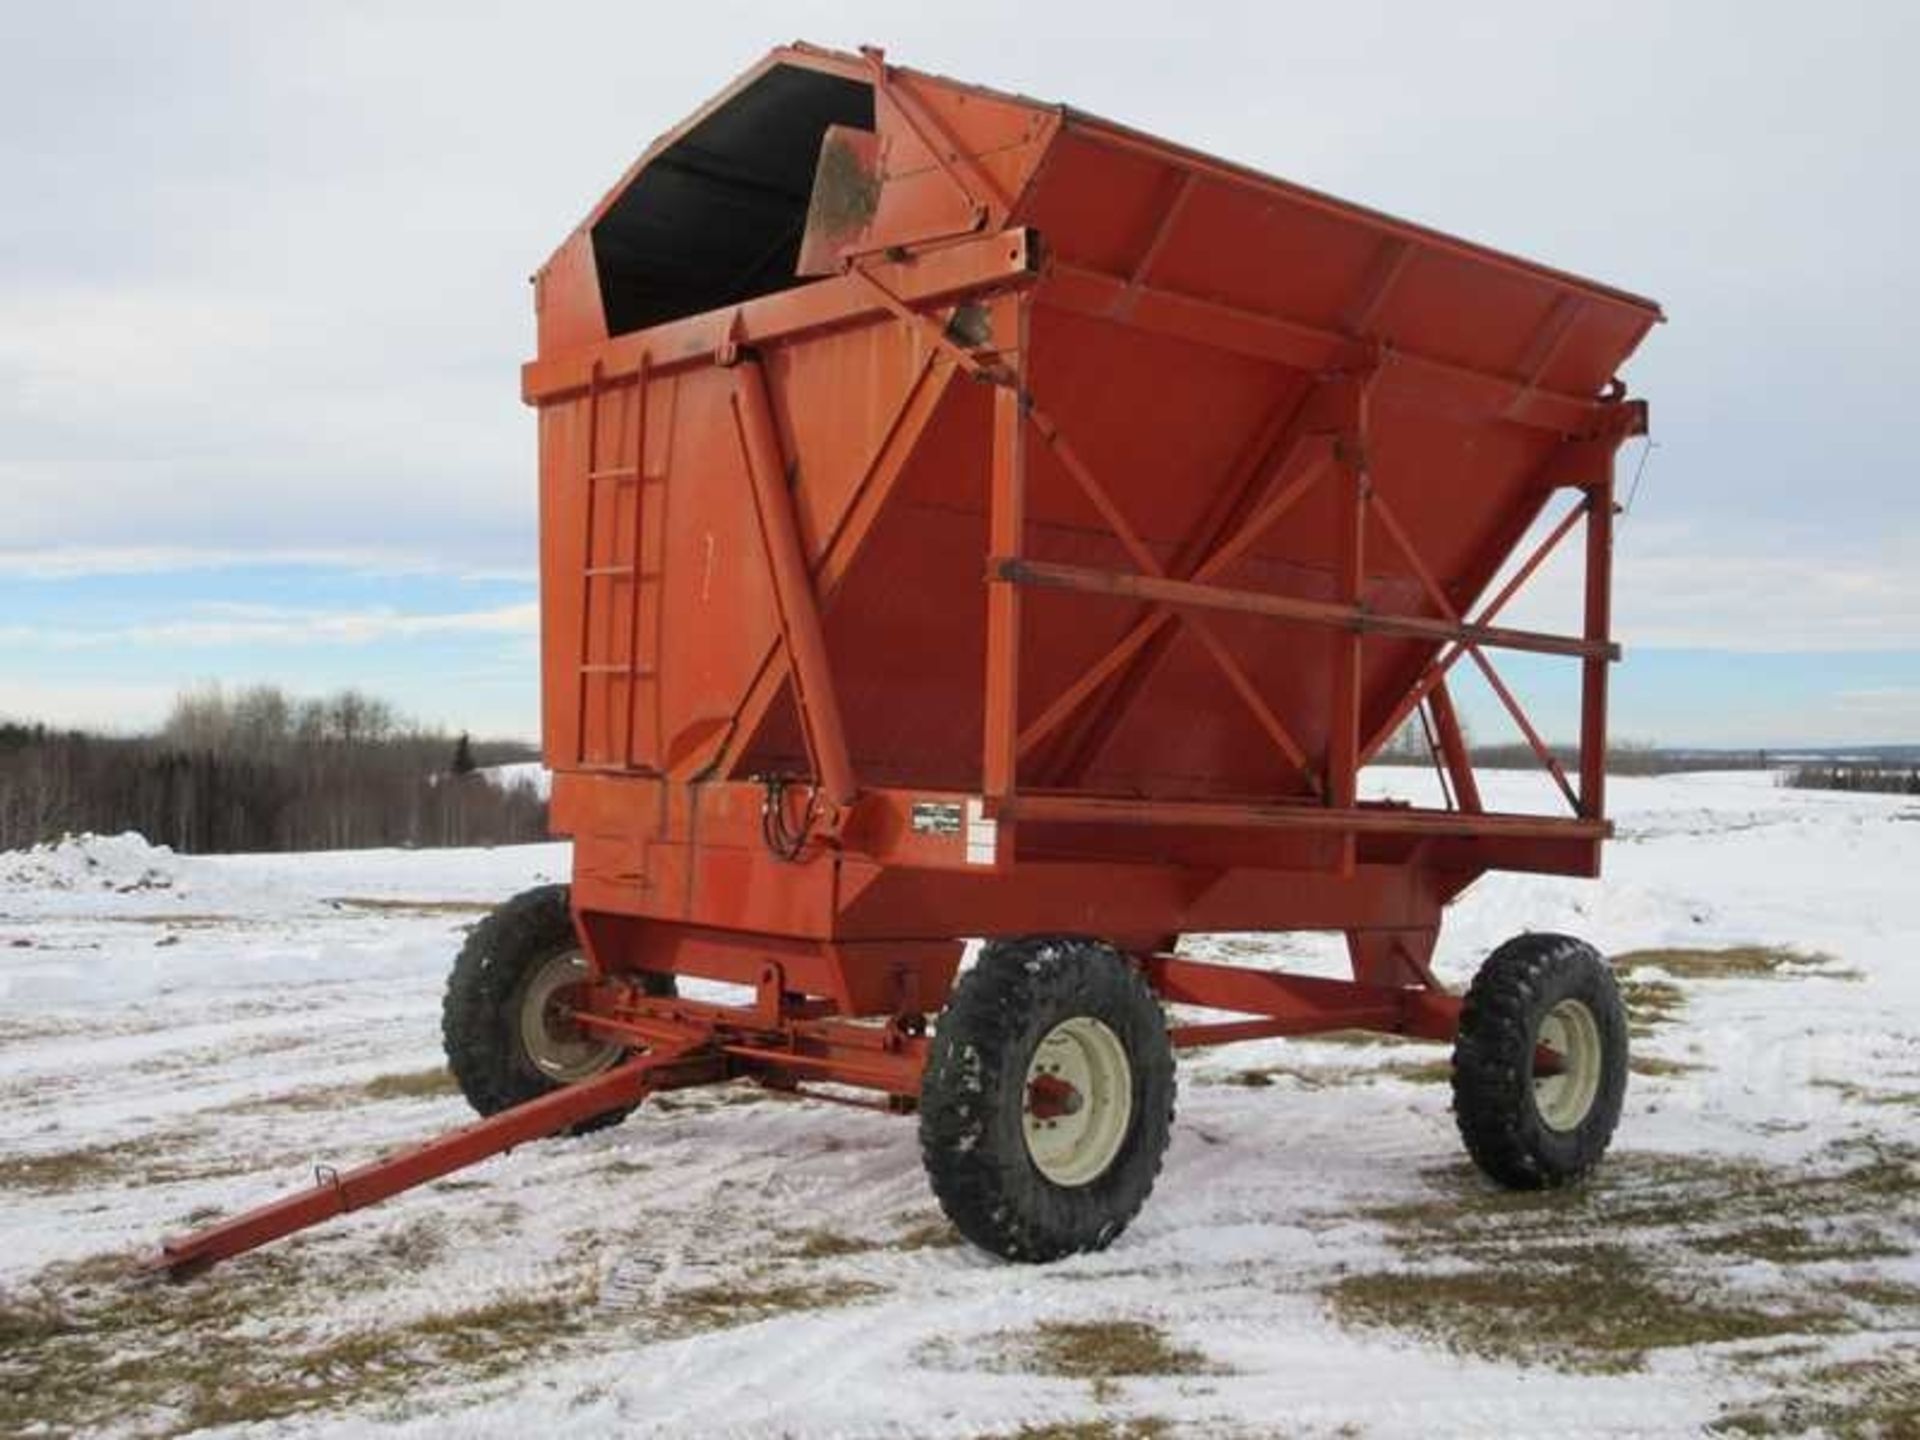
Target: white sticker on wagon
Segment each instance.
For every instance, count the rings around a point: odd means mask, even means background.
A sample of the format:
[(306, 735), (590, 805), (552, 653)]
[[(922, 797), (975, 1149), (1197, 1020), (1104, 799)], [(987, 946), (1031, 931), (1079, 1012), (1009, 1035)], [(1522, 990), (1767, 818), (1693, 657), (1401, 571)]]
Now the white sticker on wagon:
[(910, 828), (913, 833), (944, 836), (961, 834), (962, 826), (962, 807), (958, 804), (942, 802), (914, 802), (910, 814)]
[(985, 817), (984, 800), (972, 798), (966, 802), (966, 860), (969, 865), (993, 865), (997, 863), (998, 821)]

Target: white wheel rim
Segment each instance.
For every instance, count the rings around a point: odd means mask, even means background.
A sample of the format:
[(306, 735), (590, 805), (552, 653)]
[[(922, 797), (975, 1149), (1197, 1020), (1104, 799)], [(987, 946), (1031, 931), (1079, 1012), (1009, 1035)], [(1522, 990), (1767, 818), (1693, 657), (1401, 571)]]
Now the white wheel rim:
[(1113, 1030), (1096, 1018), (1080, 1015), (1057, 1025), (1040, 1040), (1027, 1070), (1022, 1120), (1027, 1149), (1037, 1169), (1048, 1181), (1063, 1187), (1079, 1187), (1095, 1181), (1112, 1166), (1129, 1130), (1132, 1108), (1132, 1069), (1125, 1047)]
[(590, 974), (585, 958), (577, 949), (553, 956), (533, 974), (523, 994), (519, 1026), (522, 1045), (531, 1063), (545, 1075), (562, 1083), (572, 1083), (602, 1072), (620, 1056), (620, 1045), (591, 1038), (571, 1017), (568, 992), (584, 983)]
[(1534, 1083), (1535, 1104), (1542, 1120), (1552, 1130), (1566, 1132), (1578, 1128), (1591, 1110), (1599, 1090), (1603, 1064), (1599, 1026), (1591, 1009), (1581, 1000), (1567, 999), (1554, 1006), (1542, 1020), (1536, 1043), (1558, 1057), (1562, 1069), (1556, 1074), (1538, 1077)]

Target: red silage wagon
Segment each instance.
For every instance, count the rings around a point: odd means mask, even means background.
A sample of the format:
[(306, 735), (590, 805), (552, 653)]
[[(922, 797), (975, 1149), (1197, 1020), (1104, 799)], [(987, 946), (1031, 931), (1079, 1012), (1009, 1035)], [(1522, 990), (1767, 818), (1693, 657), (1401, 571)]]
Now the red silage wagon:
[[(1005, 1257), (1042, 1259), (1109, 1243), (1145, 1201), (1169, 1134), (1175, 1047), (1348, 1028), (1453, 1043), (1455, 1111), (1473, 1158), (1507, 1185), (1557, 1184), (1596, 1163), (1620, 1113), (1626, 1024), (1605, 964), (1572, 938), (1525, 934), (1496, 950), (1463, 1000), (1428, 968), (1444, 906), (1489, 869), (1594, 876), (1603, 842), (1613, 456), (1646, 418), (1613, 377), (1660, 314), (1651, 302), (1275, 180), (1094, 117), (837, 52), (778, 49), (645, 153), (535, 276), (539, 350), (521, 380), (539, 418), (544, 729), (555, 829), (574, 838), (573, 884), (517, 896), (476, 929), (455, 966), (445, 1010), (449, 1062), (482, 1122), (165, 1246), (163, 1264), (184, 1272), (534, 1137), (620, 1117), (654, 1090), (746, 1077), (783, 1090), (858, 1087), (918, 1121), (933, 1188), (964, 1234)], [(1483, 807), (1447, 682), (1463, 658), (1486, 677), (1566, 799), (1563, 814), (1497, 814)], [(1182, 933), (1297, 930), (1344, 934), (1350, 981), (1207, 963), (1175, 953)], [(1565, 773), (1488, 657), (1504, 649), (1569, 657), (1582, 677), (1578, 763)], [(1585, 542), (1584, 626), (1570, 637), (1497, 626), (1507, 601), (1574, 530)], [(1360, 769), (1413, 716), (1426, 725), (1447, 808), (1367, 802)], [(685, 977), (739, 986), (736, 1004), (679, 994)], [(965, 941), (987, 942), (956, 984)]]

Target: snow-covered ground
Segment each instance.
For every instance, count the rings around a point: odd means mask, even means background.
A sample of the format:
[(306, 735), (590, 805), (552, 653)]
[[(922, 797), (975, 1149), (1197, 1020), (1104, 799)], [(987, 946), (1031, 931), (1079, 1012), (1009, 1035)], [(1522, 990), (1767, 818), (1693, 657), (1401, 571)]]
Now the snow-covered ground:
[[(1728, 1423), (1752, 1433), (1920, 1434), (1920, 803), (1775, 789), (1768, 774), (1615, 781), (1619, 835), (1600, 884), (1493, 875), (1451, 911), (1437, 967), (1463, 984), (1487, 949), (1523, 927), (1581, 933), (1618, 960), (1636, 1016), (1636, 1072), (1610, 1164), (1585, 1190), (1541, 1198), (1498, 1195), (1460, 1157), (1437, 1049), (1336, 1039), (1253, 1043), (1183, 1056), (1176, 1137), (1153, 1201), (1111, 1250), (1039, 1269), (1004, 1266), (957, 1243), (924, 1185), (913, 1124), (740, 1088), (659, 1097), (617, 1129), (539, 1144), (179, 1286), (128, 1282), (125, 1258), (195, 1218), (239, 1207), (467, 1118), (437, 1070), (439, 990), (462, 931), (490, 901), (567, 871), (567, 848), (183, 858), (123, 836), (0, 856), (0, 1433), (249, 1429), (247, 1433), (805, 1435), (1669, 1435)], [(1339, 947), (1319, 937), (1192, 937), (1193, 953), (1337, 971)], [(1493, 776), (1487, 800), (1497, 808), (1547, 808), (1532, 777)], [(1423, 776), (1385, 771), (1375, 793), (1419, 792)]]

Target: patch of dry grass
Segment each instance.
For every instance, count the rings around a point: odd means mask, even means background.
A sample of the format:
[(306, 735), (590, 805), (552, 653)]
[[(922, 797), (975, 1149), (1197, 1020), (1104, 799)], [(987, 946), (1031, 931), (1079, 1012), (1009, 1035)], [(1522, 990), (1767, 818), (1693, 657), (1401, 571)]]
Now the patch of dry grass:
[(1631, 1054), (1629, 1061), (1629, 1069), (1631, 1073), (1651, 1078), (1669, 1078), (1704, 1071), (1707, 1067), (1700, 1064), (1641, 1054)]
[(1686, 1008), (1686, 993), (1677, 981), (1704, 982), (1738, 979), (1795, 978), (1858, 979), (1858, 972), (1837, 968), (1832, 956), (1780, 947), (1742, 946), (1719, 948), (1656, 948), (1625, 952), (1610, 958), (1628, 1012), (1630, 1035), (1644, 1039), (1659, 1026), (1674, 1022)]
[(421, 1070), (377, 1076), (357, 1088), (365, 1099), (376, 1101), (403, 1099), (437, 1098), (457, 1094), (458, 1088), (454, 1078), (444, 1065)]
[(784, 1237), (798, 1242), (791, 1253), (795, 1258), (803, 1260), (823, 1260), (870, 1252), (877, 1247), (873, 1242), (852, 1238), (827, 1229), (817, 1229), (798, 1236)]
[(1318, 1070), (1283, 1064), (1276, 1064), (1239, 1070), (1226, 1076), (1219, 1082), (1249, 1088), (1269, 1088), (1284, 1080), (1289, 1081), (1305, 1090), (1320, 1090), (1345, 1081), (1348, 1077), (1347, 1072)]
[(1159, 1327), (1136, 1319), (1075, 1322), (1044, 1322), (1030, 1330), (1000, 1336), (1004, 1349), (1021, 1369), (1062, 1377), (1093, 1380), (1218, 1373), (1219, 1368), (1198, 1350), (1173, 1344)]
[(1834, 1078), (1816, 1078), (1810, 1082), (1814, 1087), (1833, 1090), (1854, 1103), (1872, 1107), (1890, 1106), (1920, 1108), (1920, 1091), (1893, 1091), (1863, 1085), (1853, 1081)]
[(394, 912), (419, 915), (456, 914), (463, 915), (488, 913), (497, 907), (490, 901), (344, 896), (328, 898), (323, 902), (336, 908), (384, 913)]
[(1823, 954), (1769, 946), (1740, 946), (1720, 948), (1653, 948), (1627, 952), (1611, 957), (1615, 971), (1629, 975), (1639, 970), (1656, 969), (1675, 979), (1702, 980), (1761, 978), (1798, 975), (1833, 975), (1834, 958)]
[(940, 1340), (922, 1346), (916, 1357), (923, 1363), (944, 1369), (981, 1370), (993, 1373), (1018, 1372), (1091, 1382), (1096, 1400), (1106, 1401), (1117, 1382), (1128, 1378), (1215, 1375), (1226, 1371), (1197, 1349), (1174, 1344), (1159, 1326), (1137, 1319), (1086, 1321), (1048, 1321), (1026, 1329), (1004, 1331), (965, 1341)]
[(1173, 1433), (1170, 1422), (1160, 1417), (1146, 1416), (1142, 1417), (1097, 1417), (1084, 1420), (1029, 1424), (1012, 1433), (1011, 1440), (1157, 1440)]
[(220, 1108), (224, 1113), (257, 1114), (284, 1111), (304, 1112), (341, 1110), (369, 1102), (436, 1099), (459, 1094), (456, 1081), (443, 1065), (415, 1071), (388, 1073), (366, 1081), (317, 1086), (244, 1100)]
[(1671, 981), (1656, 979), (1638, 979), (1628, 976), (1619, 980), (1619, 990), (1627, 1011), (1630, 1037), (1644, 1038), (1652, 1034), (1656, 1027), (1674, 1022), (1685, 1008), (1685, 993)]
[(257, 1157), (191, 1155), (191, 1148), (206, 1136), (200, 1130), (172, 1130), (116, 1142), (55, 1150), (0, 1156), (0, 1189), (54, 1195), (112, 1186), (147, 1186), (240, 1175), (257, 1168)]
[(392, 1327), (357, 1331), (313, 1346), (285, 1369), (243, 1378), (238, 1384), (196, 1386), (182, 1416), (183, 1430), (267, 1422), (302, 1413), (400, 1399), (423, 1380), (454, 1369), (475, 1380), (502, 1376), (579, 1332), (578, 1298), (540, 1296), (497, 1300), (431, 1315)]
[(830, 1310), (886, 1293), (884, 1287), (860, 1281), (837, 1280), (829, 1287), (798, 1281), (748, 1279), (739, 1283), (720, 1283), (671, 1293), (651, 1316), (650, 1332), (674, 1336), (730, 1328), (793, 1313)]
[(1871, 1357), (1808, 1367), (1783, 1367), (1775, 1375), (1776, 1393), (1761, 1403), (1730, 1408), (1713, 1427), (1714, 1433), (1753, 1436), (1822, 1436), (1837, 1440), (1888, 1440), (1920, 1434), (1920, 1345), (1902, 1341)]
[(299, 1241), (248, 1257), (195, 1281), (177, 1285), (137, 1273), (128, 1256), (110, 1256), (48, 1267), (28, 1283), (0, 1292), (0, 1434), (82, 1434), (110, 1425), (137, 1434), (177, 1433), (207, 1426), (244, 1424), (357, 1406), (386, 1405), (398, 1411), (421, 1384), (456, 1372), (475, 1379), (500, 1375), (582, 1334), (591, 1298), (585, 1280), (342, 1333), (327, 1324), (319, 1298), (348, 1296), (390, 1280), (396, 1266), (412, 1274), (429, 1266), (446, 1245), (435, 1221), (424, 1221), (382, 1236), (361, 1263), (320, 1273), (310, 1249)]
[(1589, 1373), (1619, 1373), (1640, 1369), (1651, 1351), (1835, 1328), (1835, 1318), (1819, 1310), (1780, 1313), (1670, 1283), (1661, 1264), (1627, 1246), (1603, 1242), (1537, 1246), (1520, 1262), (1433, 1273), (1396, 1270), (1347, 1276), (1328, 1290), (1335, 1314), (1345, 1323), (1417, 1330), (1443, 1339), (1453, 1348), (1496, 1360), (1545, 1361), (1560, 1368)]
[(1444, 1054), (1437, 1058), (1421, 1061), (1395, 1061), (1361, 1073), (1365, 1075), (1376, 1075), (1409, 1083), (1451, 1085), (1453, 1069), (1451, 1057)]
[(1302, 1090), (1315, 1091), (1384, 1079), (1389, 1079), (1418, 1084), (1446, 1084), (1451, 1082), (1452, 1063), (1449, 1055), (1441, 1051), (1432, 1058), (1422, 1060), (1396, 1059), (1373, 1065), (1333, 1065), (1322, 1067), (1276, 1064), (1241, 1069), (1207, 1082), (1251, 1088), (1266, 1088), (1288, 1081)]
[(795, 1097), (792, 1093), (765, 1086), (751, 1079), (744, 1078), (721, 1085), (701, 1085), (674, 1092), (653, 1093), (647, 1097), (648, 1109), (666, 1113), (681, 1111), (696, 1112), (745, 1105), (772, 1103), (792, 1103)]
[(1308, 1036), (1300, 1037), (1303, 1043), (1361, 1046), (1382, 1045), (1416, 1045), (1430, 1043), (1415, 1038), (1377, 1031), (1350, 1029), (1314, 1033)]
[(1785, 1265), (1892, 1258), (1906, 1254), (1905, 1248), (1883, 1237), (1879, 1232), (1854, 1225), (1830, 1227), (1817, 1223), (1783, 1223), (1775, 1221), (1763, 1221), (1685, 1241), (1699, 1253)]
[(909, 1252), (927, 1249), (957, 1247), (965, 1243), (963, 1238), (950, 1222), (942, 1218), (912, 1225), (901, 1235), (886, 1244), (886, 1248), (893, 1251)]
[[(1872, 1434), (1844, 1419), (1902, 1414), (1900, 1395), (1824, 1380), (1808, 1366), (1829, 1352), (1820, 1337), (1890, 1335), (1920, 1328), (1920, 1287), (1885, 1282), (1877, 1273), (1883, 1261), (1920, 1251), (1920, 1148), (1851, 1144), (1835, 1147), (1805, 1169), (1685, 1155), (1618, 1155), (1586, 1185), (1562, 1191), (1502, 1193), (1464, 1170), (1434, 1176), (1432, 1197), (1371, 1212), (1404, 1260), (1390, 1267), (1338, 1277), (1323, 1292), (1333, 1314), (1347, 1324), (1413, 1331), (1468, 1354), (1587, 1373), (1622, 1373), (1641, 1369), (1655, 1351), (1698, 1346), (1730, 1347), (1722, 1364), (1762, 1368), (1784, 1396), (1802, 1382), (1831, 1396), (1834, 1434)], [(1778, 1418), (1779, 1406), (1761, 1406), (1750, 1414)], [(1757, 1349), (1749, 1343), (1778, 1338), (1779, 1344)]]

